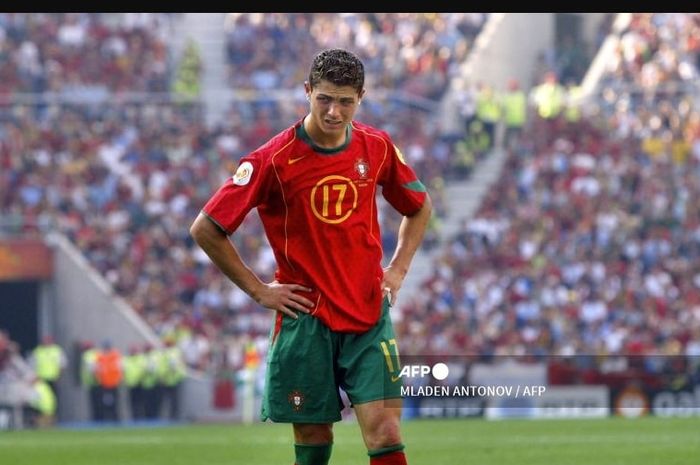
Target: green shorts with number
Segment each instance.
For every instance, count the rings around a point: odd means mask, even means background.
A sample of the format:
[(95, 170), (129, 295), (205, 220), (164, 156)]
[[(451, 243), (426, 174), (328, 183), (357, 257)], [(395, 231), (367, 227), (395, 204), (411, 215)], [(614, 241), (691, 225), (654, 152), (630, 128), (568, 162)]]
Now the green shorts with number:
[(389, 312), (388, 300), (384, 299), (382, 314), (377, 324), (365, 333), (357, 334), (334, 332), (313, 316), (300, 313), (297, 320), (284, 316), (278, 334), (271, 334), (271, 345), (268, 355), (266, 378), (261, 417), (263, 421), (269, 419), (275, 422), (308, 423), (329, 423), (341, 420), (341, 411), (344, 406), (340, 395), (339, 388), (346, 392), (353, 405), (378, 400), (401, 397), (402, 382), (398, 375), (400, 371), (397, 345)]

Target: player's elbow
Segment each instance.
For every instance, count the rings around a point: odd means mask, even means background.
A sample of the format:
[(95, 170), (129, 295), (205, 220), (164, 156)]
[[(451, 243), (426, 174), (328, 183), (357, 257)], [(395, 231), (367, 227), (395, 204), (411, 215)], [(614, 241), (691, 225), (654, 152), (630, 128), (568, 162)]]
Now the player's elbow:
[(189, 232), (194, 241), (199, 245), (202, 246), (212, 241), (213, 237), (221, 234), (210, 220), (204, 215), (200, 213), (190, 227)]
[(201, 219), (201, 215), (199, 215), (192, 224), (189, 229), (189, 233), (192, 238), (193, 238), (195, 242), (199, 243), (202, 233)]
[(426, 197), (421, 210), (425, 210), (425, 214), (429, 217), (431, 215), (433, 207), (432, 201), (430, 195), (426, 193)]

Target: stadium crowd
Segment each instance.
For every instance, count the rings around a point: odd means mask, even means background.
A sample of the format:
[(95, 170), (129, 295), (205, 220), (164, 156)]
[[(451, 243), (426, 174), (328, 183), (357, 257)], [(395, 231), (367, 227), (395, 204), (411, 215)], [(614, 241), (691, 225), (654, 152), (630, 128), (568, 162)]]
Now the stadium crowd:
[[(700, 132), (697, 93), (682, 93), (681, 74), (665, 73), (665, 86), (657, 87), (658, 82), (645, 88), (640, 75), (648, 66), (658, 69), (668, 56), (679, 56), (675, 63), (688, 63), (687, 76), (697, 76), (697, 50), (691, 46), (700, 35), (696, 15), (634, 15), (622, 38), (646, 31), (645, 40), (630, 48), (639, 52), (634, 67), (621, 74), (616, 66), (602, 79), (602, 93), (593, 96), (592, 107), (577, 120), (569, 120), (561, 112), (544, 123), (542, 115), (533, 115), (532, 124), (510, 152), (503, 174), (484, 200), (476, 216), (465, 223), (455, 238), (443, 244), (430, 275), (413, 301), (403, 306), (398, 331), (404, 353), (449, 355), (468, 354), (529, 356), (547, 360), (578, 355), (606, 357), (650, 355), (646, 369), (661, 370), (659, 361), (671, 362), (679, 356), (691, 357), (697, 371), (700, 348), (700, 214), (697, 208), (700, 192), (696, 180), (700, 172)], [(627, 51), (624, 39), (612, 63), (622, 63)]]
[(446, 90), (449, 79), (457, 73), (456, 69), (466, 58), (475, 39), (488, 17), (487, 13), (230, 13), (227, 18), (227, 59), (231, 86), (237, 90), (266, 91), (280, 89), (299, 89), (299, 83), (307, 79), (298, 63), (318, 50), (332, 46), (355, 50), (366, 65), (367, 86), (375, 91), (389, 90), (409, 94), (414, 98), (439, 100)]
[(44, 93), (61, 93), (75, 97), (89, 98), (89, 94), (98, 94), (106, 92), (167, 92), (169, 83), (168, 28), (174, 14), (164, 13), (153, 14), (137, 13), (124, 13), (119, 15), (102, 13), (0, 13), (0, 94), (6, 98), (17, 93), (37, 94)]

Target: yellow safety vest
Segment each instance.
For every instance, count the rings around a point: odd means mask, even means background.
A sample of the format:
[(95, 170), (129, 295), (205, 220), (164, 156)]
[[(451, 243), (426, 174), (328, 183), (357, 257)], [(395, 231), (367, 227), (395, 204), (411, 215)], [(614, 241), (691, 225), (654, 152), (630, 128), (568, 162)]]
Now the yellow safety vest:
[(518, 91), (506, 93), (503, 98), (504, 120), (506, 126), (512, 128), (523, 127), (526, 121), (527, 105), (527, 101), (525, 93), (520, 90)]
[(149, 389), (155, 387), (159, 381), (160, 351), (157, 349), (152, 349), (144, 354), (145, 366), (145, 370), (141, 382), (142, 388)]
[(91, 348), (84, 351), (81, 358), (81, 369), (80, 373), (81, 377), (81, 382), (83, 386), (92, 386), (96, 385), (96, 379), (94, 374), (95, 364), (98, 352), (95, 348)]
[(580, 86), (575, 86), (568, 89), (567, 93), (567, 104), (565, 112), (565, 117), (567, 121), (572, 122), (578, 122), (581, 117), (581, 113), (580, 108), (583, 91)]
[(46, 346), (38, 346), (33, 352), (36, 364), (36, 373), (39, 378), (46, 381), (54, 381), (58, 379), (60, 375), (62, 354), (62, 349), (57, 344)]
[(50, 386), (45, 381), (39, 380), (32, 385), (36, 395), (32, 399), (31, 406), (40, 412), (44, 415), (54, 415), (56, 411), (56, 398), (54, 393)]
[(144, 354), (135, 354), (124, 357), (124, 382), (127, 387), (134, 387), (140, 385), (146, 371), (146, 359)]
[(500, 109), (497, 94), (490, 92), (483, 93), (483, 92), (477, 96), (476, 115), (481, 121), (490, 122), (497, 122), (500, 118)]
[(177, 346), (162, 349), (161, 356), (159, 360), (159, 377), (162, 383), (167, 386), (173, 386), (179, 383), (186, 375), (186, 366), (181, 351)]
[(543, 119), (552, 119), (558, 116), (561, 112), (565, 98), (565, 89), (559, 84), (544, 83), (536, 87), (534, 91), (534, 95), (538, 113)]

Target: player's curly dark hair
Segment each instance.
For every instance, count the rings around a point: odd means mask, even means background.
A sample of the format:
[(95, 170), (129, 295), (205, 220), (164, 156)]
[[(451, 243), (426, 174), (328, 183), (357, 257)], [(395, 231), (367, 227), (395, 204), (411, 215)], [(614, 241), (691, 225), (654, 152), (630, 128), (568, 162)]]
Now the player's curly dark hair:
[(322, 51), (315, 56), (309, 73), (308, 82), (312, 88), (319, 84), (322, 80), (326, 80), (337, 86), (352, 86), (359, 94), (364, 86), (364, 66), (360, 59), (352, 53), (343, 49), (328, 49)]

